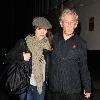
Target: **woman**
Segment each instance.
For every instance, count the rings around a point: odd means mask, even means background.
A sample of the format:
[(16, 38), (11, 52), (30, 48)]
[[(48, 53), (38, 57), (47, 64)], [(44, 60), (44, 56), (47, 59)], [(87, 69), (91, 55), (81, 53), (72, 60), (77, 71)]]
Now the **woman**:
[(34, 17), (32, 24), (35, 30), (35, 32), (33, 34), (35, 33), (35, 35), (30, 35), (26, 36), (26, 38), (25, 39), (21, 39), (16, 45), (15, 48), (14, 48), (6, 55), (6, 59), (7, 59), (9, 63), (12, 63), (16, 61), (20, 63), (21, 64), (25, 63), (24, 64), (27, 71), (26, 75), (27, 73), (29, 77), (29, 85), (30, 83), (28, 90), (23, 92), (22, 94), (16, 93), (20, 95), (19, 96), (20, 100), (25, 100), (25, 98), (27, 98), (26, 100), (44, 100), (45, 94), (45, 82), (47, 75), (47, 69), (49, 62), (47, 55), (48, 57), (48, 51), (52, 50), (51, 49), (51, 47), (47, 37), (46, 36), (47, 30), (53, 27), (51, 25), (50, 23), (46, 18), (42, 17), (36, 17), (35, 19)]

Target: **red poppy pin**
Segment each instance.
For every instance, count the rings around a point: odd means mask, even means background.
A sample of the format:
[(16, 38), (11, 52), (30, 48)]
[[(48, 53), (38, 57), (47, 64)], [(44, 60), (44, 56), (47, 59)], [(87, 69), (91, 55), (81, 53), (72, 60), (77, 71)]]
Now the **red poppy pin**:
[(73, 47), (73, 49), (77, 47), (76, 43), (75, 45), (74, 43), (71, 47), (72, 49)]

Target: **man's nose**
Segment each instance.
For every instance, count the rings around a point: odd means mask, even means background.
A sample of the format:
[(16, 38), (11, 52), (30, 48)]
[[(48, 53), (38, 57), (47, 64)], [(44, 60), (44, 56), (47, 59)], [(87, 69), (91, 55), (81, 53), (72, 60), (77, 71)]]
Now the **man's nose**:
[(72, 23), (71, 22), (67, 22), (67, 25), (72, 25)]

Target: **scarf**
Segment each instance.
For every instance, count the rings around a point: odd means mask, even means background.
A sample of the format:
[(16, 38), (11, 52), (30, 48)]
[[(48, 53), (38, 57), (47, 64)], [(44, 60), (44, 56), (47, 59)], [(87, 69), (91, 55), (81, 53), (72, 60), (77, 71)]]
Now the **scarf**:
[(37, 85), (37, 90), (40, 95), (42, 92), (43, 78), (43, 68), (44, 60), (43, 49), (45, 49), (50, 50), (51, 48), (47, 37), (43, 38), (42, 40), (38, 40), (36, 36), (30, 36), (30, 35), (25, 38), (25, 39), (28, 47), (32, 54), (32, 72), (34, 75)]

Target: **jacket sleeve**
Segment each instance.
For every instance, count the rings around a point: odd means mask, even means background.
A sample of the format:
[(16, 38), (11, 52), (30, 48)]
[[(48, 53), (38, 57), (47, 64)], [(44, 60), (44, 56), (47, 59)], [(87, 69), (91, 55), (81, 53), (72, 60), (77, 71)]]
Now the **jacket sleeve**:
[(25, 52), (24, 40), (22, 39), (20, 40), (19, 40), (13, 48), (6, 54), (5, 58), (5, 62), (8, 63), (12, 64), (14, 62), (18, 62), (23, 61), (23, 52)]
[(80, 51), (80, 60), (79, 64), (81, 76), (82, 81), (84, 88), (85, 91), (87, 92), (91, 92), (91, 80), (90, 73), (88, 69), (87, 62), (87, 47), (86, 43), (82, 43)]

